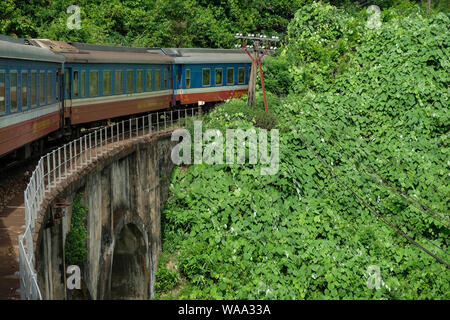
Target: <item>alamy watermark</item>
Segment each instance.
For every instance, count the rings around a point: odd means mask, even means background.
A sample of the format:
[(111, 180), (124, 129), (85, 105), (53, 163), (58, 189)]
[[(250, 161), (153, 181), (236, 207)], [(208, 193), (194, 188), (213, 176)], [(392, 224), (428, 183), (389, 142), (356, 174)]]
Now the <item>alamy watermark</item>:
[[(193, 142), (194, 147), (194, 151), (193, 164), (199, 164), (203, 163), (212, 164), (224, 164), (224, 157), (226, 164), (245, 164), (246, 160), (246, 145), (248, 145), (248, 164), (255, 164), (259, 163), (267, 166), (260, 169), (260, 175), (274, 175), (278, 172), (279, 164), (279, 131), (275, 129), (270, 130), (270, 148), (268, 148), (268, 131), (260, 128), (258, 134), (255, 129), (241, 130), (243, 129), (227, 129), (224, 137), (220, 130), (214, 129), (207, 129), (203, 134), (202, 127), (202, 121), (194, 121), (194, 137), (193, 141), (190, 132), (185, 129), (177, 129), (172, 134), (171, 140), (176, 141), (182, 140), (172, 149), (171, 156), (172, 162), (178, 165), (182, 164), (192, 164), (192, 156), (191, 152)], [(224, 148), (224, 138), (225, 138), (225, 151)]]
[(67, 267), (67, 272), (68, 276), (66, 281), (66, 285), (69, 290), (77, 289), (81, 289), (81, 272), (79, 266), (75, 265), (71, 265)]
[(73, 30), (73, 29), (77, 29), (77, 30), (81, 29), (81, 12), (80, 7), (75, 5), (72, 5), (68, 7), (66, 11), (67, 13), (71, 13), (74, 12), (73, 14), (68, 17), (66, 24), (68, 29)]
[(366, 284), (368, 289), (374, 289), (378, 290), (382, 288), (383, 287), (387, 289), (389, 291), (391, 291), (391, 289), (383, 280), (381, 276), (381, 270), (379, 266), (375, 265), (369, 265), (367, 269), (367, 275), (369, 276)]
[(382, 24), (381, 19), (381, 10), (379, 6), (375, 5), (372, 5), (367, 8), (366, 13), (371, 14), (368, 19), (366, 23), (367, 28), (372, 29), (378, 29), (380, 28)]

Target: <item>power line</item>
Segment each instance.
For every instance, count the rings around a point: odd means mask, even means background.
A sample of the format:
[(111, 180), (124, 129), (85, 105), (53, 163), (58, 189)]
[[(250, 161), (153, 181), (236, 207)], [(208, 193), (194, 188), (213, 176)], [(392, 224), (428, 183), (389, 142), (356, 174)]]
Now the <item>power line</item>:
[[(417, 238), (420, 237), (421, 237), (432, 245), (436, 247), (437, 249), (441, 250), (444, 254), (449, 255), (449, 253), (447, 252), (438, 245), (434, 243), (434, 242), (416, 231), (412, 228), (410, 227), (406, 224), (404, 224), (404, 226), (408, 231), (413, 233)], [(394, 214), (391, 209), (385, 208), (387, 210), (392, 214)], [(355, 167), (356, 171), (360, 174), (361, 174), (361, 172)], [(340, 146), (342, 150), (343, 149), (345, 152), (345, 149)], [(375, 204), (376, 207), (380, 206), (377, 204)], [(320, 130), (320, 129), (317, 125), (316, 127)], [(368, 173), (366, 172), (362, 172), (366, 174)], [(391, 192), (390, 195), (393, 195)], [(335, 151), (337, 150), (332, 149)]]
[(421, 245), (404, 232), (399, 228), (393, 224), (390, 220), (386, 218), (380, 213), (373, 209), (371, 205), (369, 204), (351, 188), (335, 174), (334, 170), (329, 166), (327, 162), (323, 160), (323, 159), (307, 141), (302, 134), (293, 121), (290, 118), (289, 120), (293, 123), (294, 127), (299, 135), (299, 137), (306, 146), (312, 151), (314, 155), (328, 170), (338, 182), (342, 185), (349, 191), (365, 206), (367, 210), (374, 214), (399, 234), (421, 250), (432, 257), (437, 261), (442, 264), (443, 264), (448, 268), (450, 268), (450, 265), (445, 261)]
[[(361, 161), (360, 164), (380, 179), (382, 183), (392, 190), (396, 192), (407, 201), (412, 202), (419, 206), (414, 206), (418, 209), (423, 213), (432, 218), (444, 224), (444, 226), (448, 229), (450, 228), (449, 219), (433, 210), (419, 201), (410, 197), (409, 195), (393, 186), (374, 169), (370, 167)], [(338, 140), (334, 138), (333, 140), (337, 143), (340, 149), (345, 151), (345, 148), (340, 144)], [(323, 130), (315, 123), (312, 124), (320, 130)], [(389, 161), (388, 159), (385, 160)], [(433, 216), (429, 215), (432, 214)], [(342, 132), (341, 133), (342, 136)]]
[[(450, 223), (449, 225), (450, 220), (444, 216), (437, 213), (434, 210), (423, 204), (419, 201), (415, 199), (410, 197), (409, 195), (393, 186), (374, 169), (370, 167), (361, 161), (359, 164), (369, 170), (371, 174), (376, 175), (380, 181), (385, 185), (392, 190), (397, 193), (403, 198), (408, 201), (413, 203), (415, 207), (423, 213), (441, 223), (448, 229), (450, 228)], [(346, 149), (340, 144), (338, 140), (334, 138), (333, 139), (342, 151)], [(312, 124), (320, 130), (323, 130), (315, 123)], [(385, 160), (389, 161), (388, 159)], [(432, 214), (433, 216), (429, 215)], [(342, 131), (341, 134), (342, 136)]]

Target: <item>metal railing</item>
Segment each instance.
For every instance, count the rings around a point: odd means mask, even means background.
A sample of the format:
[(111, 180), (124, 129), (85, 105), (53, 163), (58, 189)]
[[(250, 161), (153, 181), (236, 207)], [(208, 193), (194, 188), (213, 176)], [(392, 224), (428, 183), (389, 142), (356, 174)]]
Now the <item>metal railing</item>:
[(20, 291), (21, 299), (42, 299), (42, 295), (37, 282), (37, 274), (34, 268), (35, 257), (33, 247), (33, 234), (38, 213), (46, 195), (56, 188), (63, 178), (64, 180), (73, 173), (94, 161), (100, 156), (114, 149), (123, 141), (147, 135), (171, 128), (176, 124), (186, 126), (187, 118), (202, 114), (198, 107), (171, 111), (158, 112), (139, 117), (132, 118), (98, 129), (64, 145), (41, 157), (24, 192), (25, 218), (25, 233), (19, 236), (19, 257)]

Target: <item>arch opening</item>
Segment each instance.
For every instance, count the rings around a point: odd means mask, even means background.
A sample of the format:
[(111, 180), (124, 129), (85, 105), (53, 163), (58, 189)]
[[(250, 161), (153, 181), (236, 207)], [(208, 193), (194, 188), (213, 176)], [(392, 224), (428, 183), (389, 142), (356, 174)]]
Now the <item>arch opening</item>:
[(149, 299), (149, 270), (147, 262), (147, 250), (144, 238), (140, 230), (133, 224), (127, 224), (122, 229), (116, 241), (113, 256), (111, 278), (111, 299), (127, 300)]

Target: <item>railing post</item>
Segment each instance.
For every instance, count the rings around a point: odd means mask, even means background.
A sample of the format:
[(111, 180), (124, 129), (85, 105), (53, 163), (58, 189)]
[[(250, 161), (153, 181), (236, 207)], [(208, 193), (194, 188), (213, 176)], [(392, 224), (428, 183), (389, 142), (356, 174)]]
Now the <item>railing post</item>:
[(107, 154), (108, 152), (108, 130), (106, 130), (106, 127), (102, 130), (105, 131), (105, 150)]
[(80, 142), (79, 140), (80, 144), (80, 150), (79, 154), (80, 162), (80, 168), (81, 168), (83, 164), (82, 153), (82, 140), (83, 138), (81, 137), (79, 138)]
[(55, 163), (56, 165), (55, 155), (55, 151), (54, 149), (52, 153), (53, 165), (53, 177), (54, 187), (56, 187), (56, 170)]
[(43, 158), (41, 158), (40, 162), (39, 160), (40, 172), (40, 203), (42, 203), (43, 199), (43, 192), (45, 184), (44, 183), (44, 173)]
[(67, 144), (64, 144), (64, 167), (65, 171), (64, 175), (67, 179), (67, 157), (66, 148)]
[(56, 165), (55, 170), (55, 172), (57, 168), (58, 170), (58, 176), (57, 180), (59, 183), (60, 179), (60, 148), (56, 149), (58, 150), (54, 150), (57, 151), (57, 165), (55, 164)]
[(149, 125), (150, 127), (150, 135), (151, 135), (153, 130), (152, 125), (153, 125), (152, 122), (153, 114), (151, 114), (149, 115), (150, 119)]
[(85, 162), (85, 166), (88, 162), (87, 155), (88, 148), (87, 147), (87, 135), (85, 135), (84, 138), (84, 143), (85, 147), (84, 152)]
[(129, 137), (131, 140), (132, 136), (132, 126), (131, 121), (132, 121), (130, 117), (129, 122), (129, 131), (130, 137)]
[(148, 117), (149, 132), (149, 135), (151, 135), (151, 114), (149, 114)]
[(113, 133), (114, 126), (112, 125), (110, 126), (111, 130), (111, 150), (115, 149), (114, 148), (114, 131)]
[(70, 169), (71, 173), (73, 171), (72, 158), (72, 147), (73, 141), (71, 141), (69, 145), (69, 149), (70, 165)]
[(120, 137), (119, 124), (117, 121), (116, 125), (116, 129), (117, 133), (116, 131), (117, 139), (117, 146), (121, 145), (120, 144), (119, 141)]
[(164, 129), (166, 129), (166, 112), (164, 112)]
[(136, 137), (138, 137), (139, 136), (138, 132), (139, 128), (138, 121), (138, 117), (134, 118), (136, 119)]
[(159, 132), (159, 112), (156, 113), (157, 117), (157, 132)]

